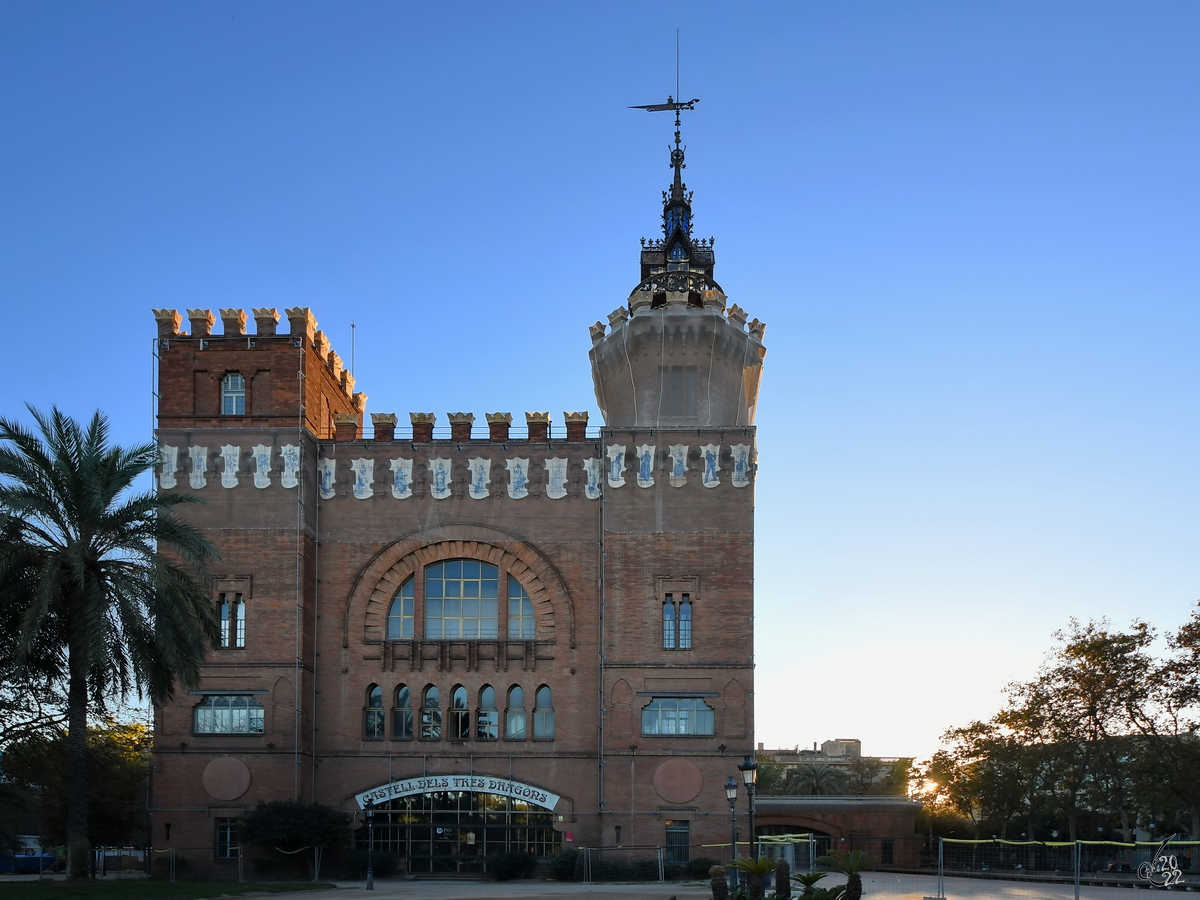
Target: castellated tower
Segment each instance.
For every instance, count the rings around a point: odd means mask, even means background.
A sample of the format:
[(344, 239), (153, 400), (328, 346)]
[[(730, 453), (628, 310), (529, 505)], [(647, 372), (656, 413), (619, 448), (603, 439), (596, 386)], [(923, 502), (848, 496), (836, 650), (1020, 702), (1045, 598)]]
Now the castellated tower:
[(715, 261), (713, 240), (693, 238), (691, 196), (682, 180), (684, 158), (677, 118), (676, 145), (671, 158), (675, 178), (669, 192), (663, 191), (662, 240), (642, 241), (640, 281), (626, 303), (608, 316), (610, 332), (601, 321), (591, 327), (593, 346), (590, 355), (597, 402), (608, 425), (639, 428), (753, 425), (764, 351), (762, 342), (766, 326), (755, 318), (747, 328), (746, 313), (735, 304), (726, 311), (726, 296), (712, 276)]
[[(754, 746), (753, 611), (755, 408), (763, 356), (763, 325), (727, 303), (713, 276), (713, 242), (693, 238), (677, 119), (673, 185), (664, 198), (663, 239), (643, 243), (639, 284), (608, 324), (592, 326), (591, 362), (604, 426), (575, 411), (552, 423), (550, 412), (490, 413), (483, 429), (470, 412), (449, 413), (443, 426), (433, 412), (373, 413), (307, 308), (288, 309), (284, 328), (275, 309), (254, 309), (254, 333), (240, 309), (221, 309), (222, 333), (209, 309), (188, 310), (189, 330), (175, 309), (157, 309), (159, 489), (196, 497), (182, 512), (218, 549), (211, 587), (221, 640), (208, 654), (200, 683), (155, 709), (151, 840), (189, 860), (188, 876), (238, 877), (238, 817), (261, 801), (297, 799), (330, 805), (354, 817), (356, 847), (396, 856), (406, 873), (487, 873), (491, 854), (522, 851), (544, 860), (572, 847), (605, 848), (605, 860), (652, 859), (662, 846), (669, 865), (726, 853), (730, 817), (723, 784)], [(276, 875), (302, 878), (308, 857), (245, 849)], [(322, 871), (337, 878), (341, 865), (331, 852)]]

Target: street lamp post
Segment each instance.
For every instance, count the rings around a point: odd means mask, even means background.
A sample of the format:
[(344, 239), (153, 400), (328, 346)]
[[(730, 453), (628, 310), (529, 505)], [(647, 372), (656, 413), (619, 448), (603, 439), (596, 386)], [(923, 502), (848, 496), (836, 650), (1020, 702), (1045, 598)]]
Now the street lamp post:
[[(736, 861), (737, 857), (736, 812), (736, 805), (738, 789), (737, 781), (730, 775), (725, 785), (725, 793), (730, 806), (731, 814), (731, 860)], [(732, 886), (737, 870), (730, 868), (728, 880)]]
[(366, 883), (366, 890), (374, 890), (373, 877), (373, 829), (374, 801), (369, 799), (366, 804), (365, 808), (365, 812), (367, 820), (368, 836), (368, 853)]
[(737, 767), (742, 774), (742, 779), (748, 792), (749, 812), (749, 837), (751, 844), (751, 857), (757, 862), (758, 856), (758, 849), (754, 827), (755, 805), (755, 788), (757, 764), (752, 756), (746, 755), (742, 764)]

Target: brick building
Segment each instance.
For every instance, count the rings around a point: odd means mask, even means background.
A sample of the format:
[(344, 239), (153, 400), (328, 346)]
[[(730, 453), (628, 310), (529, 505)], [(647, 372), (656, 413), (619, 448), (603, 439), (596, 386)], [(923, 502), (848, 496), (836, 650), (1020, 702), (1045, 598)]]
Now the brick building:
[(235, 874), (235, 818), (260, 800), (301, 798), (347, 810), (361, 823), (366, 803), (374, 806), (374, 849), (399, 854), (411, 872), (479, 871), (489, 853), (520, 848), (544, 857), (566, 847), (667, 847), (672, 858), (729, 838), (724, 781), (753, 746), (753, 644), (754, 412), (763, 357), (763, 325), (727, 300), (713, 276), (713, 243), (694, 238), (677, 128), (673, 185), (664, 195), (662, 239), (642, 242), (640, 280), (624, 305), (591, 328), (591, 365), (603, 426), (566, 412), (564, 427), (533, 411), (516, 430), (510, 413), (488, 414), (485, 431), (467, 414), (449, 414), (447, 430), (432, 413), (413, 413), (402, 429), (395, 414), (365, 414), (366, 402), (307, 308), (288, 309), (285, 328), (274, 309), (255, 309), (253, 335), (242, 310), (221, 309), (222, 334), (208, 310), (189, 310), (190, 333), (175, 310), (158, 310), (159, 488), (196, 493), (207, 501), (186, 511), (221, 552), (212, 595), (222, 621), (222, 646), (211, 651), (200, 687), (156, 711), (153, 810), (154, 845), (179, 847), (197, 874)]

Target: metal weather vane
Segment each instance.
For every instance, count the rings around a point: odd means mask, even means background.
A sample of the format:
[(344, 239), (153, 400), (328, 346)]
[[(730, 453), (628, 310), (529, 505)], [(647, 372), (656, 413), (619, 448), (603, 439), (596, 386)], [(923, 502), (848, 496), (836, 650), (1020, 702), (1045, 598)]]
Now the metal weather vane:
[(671, 153), (671, 166), (676, 172), (676, 182), (679, 183), (681, 179), (681, 170), (686, 167), (684, 160), (684, 150), (681, 144), (681, 118), (680, 114), (682, 110), (694, 110), (694, 104), (700, 101), (697, 97), (688, 101), (677, 101), (670, 95), (665, 103), (632, 106), (628, 108), (635, 109), (642, 109), (650, 112), (675, 111), (675, 146)]

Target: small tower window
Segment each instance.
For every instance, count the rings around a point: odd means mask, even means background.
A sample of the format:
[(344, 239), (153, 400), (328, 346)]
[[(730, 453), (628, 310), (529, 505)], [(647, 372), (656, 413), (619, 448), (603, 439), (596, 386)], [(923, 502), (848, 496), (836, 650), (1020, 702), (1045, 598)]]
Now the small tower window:
[(672, 594), (667, 594), (662, 609), (662, 633), (664, 649), (676, 649), (675, 611), (675, 606)]
[(689, 594), (684, 593), (680, 604), (678, 622), (679, 632), (678, 649), (692, 649), (692, 607)]
[(222, 415), (245, 415), (246, 383), (244, 377), (239, 373), (234, 372), (226, 374), (222, 380)]

